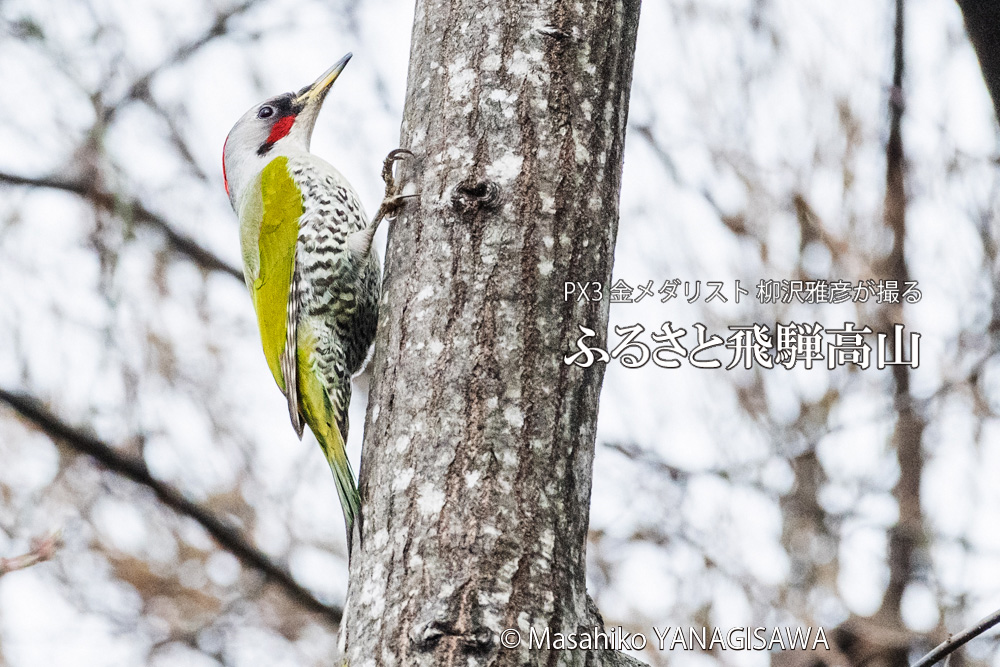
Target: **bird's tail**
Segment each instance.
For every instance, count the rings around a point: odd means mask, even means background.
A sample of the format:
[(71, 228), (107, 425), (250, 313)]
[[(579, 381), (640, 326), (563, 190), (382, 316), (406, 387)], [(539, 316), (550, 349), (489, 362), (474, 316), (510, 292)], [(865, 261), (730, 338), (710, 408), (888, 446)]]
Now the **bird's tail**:
[(323, 437), (319, 438), (321, 446), (333, 473), (344, 516), (347, 534), (348, 556), (351, 556), (355, 522), (360, 536), (361, 528), (361, 516), (360, 495), (355, 482), (355, 477), (346, 453), (346, 447), (336, 421), (330, 424), (329, 439)]
[(305, 362), (300, 351), (299, 366), (299, 388), (301, 399), (301, 406), (306, 420), (317, 439), (333, 473), (344, 516), (347, 534), (348, 557), (351, 555), (355, 525), (361, 535), (362, 522), (360, 498), (353, 471), (347, 456), (345, 440), (338, 424), (347, 422), (340, 419), (339, 410), (346, 410), (349, 399), (343, 400), (344, 406), (335, 405), (316, 371)]

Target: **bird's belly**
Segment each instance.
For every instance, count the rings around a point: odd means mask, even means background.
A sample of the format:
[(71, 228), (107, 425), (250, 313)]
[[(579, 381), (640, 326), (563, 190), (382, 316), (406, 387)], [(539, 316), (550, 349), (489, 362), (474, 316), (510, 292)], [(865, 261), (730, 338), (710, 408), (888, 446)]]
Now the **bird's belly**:
[(363, 260), (346, 246), (346, 239), (317, 219), (301, 226), (297, 255), (299, 307), (300, 318), (309, 317), (313, 326), (325, 330), (325, 337), (335, 338), (342, 348), (347, 372), (353, 375), (359, 371), (374, 339), (378, 316), (378, 302), (380, 294), (380, 270), (377, 254), (373, 249)]
[(343, 348), (345, 365), (351, 375), (359, 371), (374, 339), (378, 316), (378, 302), (380, 294), (380, 268), (377, 254), (373, 249), (363, 258), (348, 247), (348, 237), (367, 227), (367, 217), (354, 190), (333, 167), (313, 156), (290, 160), (289, 168), (302, 193), (304, 210), (300, 221), (296, 262), (299, 270), (300, 317), (310, 317), (312, 325), (327, 329), (324, 335), (335, 339)]

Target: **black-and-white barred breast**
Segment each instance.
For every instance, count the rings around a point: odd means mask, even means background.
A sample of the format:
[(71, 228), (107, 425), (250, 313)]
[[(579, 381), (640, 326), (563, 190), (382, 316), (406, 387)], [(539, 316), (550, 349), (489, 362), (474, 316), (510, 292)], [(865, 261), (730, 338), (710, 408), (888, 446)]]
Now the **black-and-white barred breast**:
[(321, 348), (340, 345), (342, 354), (324, 354), (325, 350), (317, 350), (317, 362), (322, 366), (344, 366), (322, 370), (350, 376), (361, 370), (375, 336), (380, 292), (380, 269), (377, 251), (372, 249), (363, 256), (350, 245), (351, 236), (367, 227), (367, 217), (355, 191), (336, 169), (321, 159), (311, 155), (289, 159), (289, 170), (302, 192), (304, 212), (300, 220), (296, 267), (298, 278), (299, 318), (310, 318), (313, 328), (320, 324), (332, 337), (322, 336)]

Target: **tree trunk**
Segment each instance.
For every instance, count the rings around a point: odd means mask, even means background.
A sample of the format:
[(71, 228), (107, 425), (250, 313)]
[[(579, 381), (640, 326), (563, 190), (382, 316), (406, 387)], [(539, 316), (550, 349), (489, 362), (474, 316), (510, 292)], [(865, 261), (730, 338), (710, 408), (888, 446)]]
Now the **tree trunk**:
[(968, 35), (977, 54), (986, 84), (991, 96), (997, 117), (1000, 118), (1000, 0), (957, 0), (962, 11)]
[[(893, 442), (900, 471), (893, 493), (899, 507), (899, 519), (889, 534), (888, 557), (889, 579), (880, 608), (873, 618), (882, 627), (904, 635), (908, 632), (902, 616), (903, 597), (907, 588), (917, 575), (924, 547), (927, 542), (920, 499), (923, 464), (922, 442), (925, 425), (924, 416), (915, 407), (910, 391), (910, 368), (904, 365), (893, 365), (892, 370), (896, 419)], [(890, 97), (890, 131), (886, 151), (886, 191), (883, 220), (893, 233), (893, 247), (880, 268), (883, 275), (903, 286), (911, 279), (905, 252), (907, 233), (906, 163), (902, 127), (905, 97), (903, 92), (905, 63), (904, 50), (905, 0), (896, 0), (896, 15), (893, 87)], [(876, 328), (892, 341), (893, 324), (905, 322), (902, 303), (885, 303), (878, 308)], [(906, 667), (910, 662), (908, 644), (885, 644), (880, 654), (881, 663), (892, 667)]]
[[(911, 380), (909, 366), (894, 364), (891, 368), (896, 419), (892, 441), (899, 469), (899, 478), (892, 491), (898, 505), (899, 518), (888, 534), (888, 561), (889, 577), (880, 607), (874, 615), (863, 621), (854, 617), (841, 625), (837, 633), (838, 641), (852, 664), (876, 664), (888, 667), (908, 667), (915, 637), (903, 620), (903, 600), (906, 589), (918, 577), (920, 561), (926, 560), (925, 546), (928, 542), (921, 505), (921, 483), (924, 463), (922, 444), (926, 424), (924, 415), (915, 405), (910, 392)], [(893, 83), (889, 98), (889, 135), (886, 147), (886, 186), (883, 215), (886, 227), (892, 232), (893, 244), (889, 253), (878, 263), (878, 278), (893, 280), (902, 288), (911, 278), (905, 251), (907, 235), (906, 157), (903, 133), (905, 54), (905, 0), (895, 0)], [(893, 351), (894, 324), (906, 322), (902, 302), (887, 302), (877, 306), (875, 313), (875, 330), (886, 335), (887, 346)], [(913, 349), (907, 344), (903, 357), (912, 359)]]
[[(604, 366), (565, 365), (583, 325), (598, 332), (590, 344), (605, 341), (625, 130), (640, 0), (544, 0), (537, 2), (447, 0), (417, 0), (402, 141), (417, 157), (402, 169), (402, 181), (421, 194), (391, 226), (361, 473), (364, 520), (363, 544), (354, 551), (345, 624), (350, 665), (545, 665), (626, 664), (633, 661), (613, 651), (528, 650), (529, 630), (548, 631), (552, 647), (557, 633), (600, 632), (604, 626), (585, 589), (585, 559), (597, 411)], [(602, 282), (605, 296), (597, 300), (563, 299), (564, 282)], [(514, 649), (501, 646), (501, 632), (515, 628), (524, 641)]]

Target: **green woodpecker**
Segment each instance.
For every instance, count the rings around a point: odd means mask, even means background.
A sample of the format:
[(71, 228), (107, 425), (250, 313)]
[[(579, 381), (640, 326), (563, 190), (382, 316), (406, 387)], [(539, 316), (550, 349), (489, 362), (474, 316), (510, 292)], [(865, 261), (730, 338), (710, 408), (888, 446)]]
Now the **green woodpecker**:
[(292, 424), (301, 439), (304, 421), (314, 433), (332, 470), (344, 514), (350, 553), (355, 521), (360, 519), (360, 498), (345, 448), (352, 377), (363, 367), (376, 331), (380, 290), (380, 261), (371, 244), (381, 213), (369, 223), (355, 190), (333, 166), (309, 152), (311, 135), (325, 96), (352, 56), (348, 54), (307, 88), (267, 99), (248, 110), (232, 128), (223, 148), (223, 169), (227, 194), (239, 219), (244, 275), (256, 312), (264, 354), (275, 381), (285, 395)]

